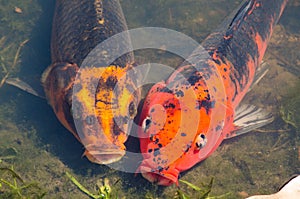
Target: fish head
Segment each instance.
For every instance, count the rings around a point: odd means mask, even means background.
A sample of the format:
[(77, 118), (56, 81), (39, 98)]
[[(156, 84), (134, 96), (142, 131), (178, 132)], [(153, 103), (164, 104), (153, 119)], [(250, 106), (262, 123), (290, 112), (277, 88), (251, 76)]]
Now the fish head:
[(196, 95), (191, 87), (178, 87), (177, 91), (171, 91), (164, 83), (158, 83), (149, 92), (144, 102), (142, 112), (139, 123), (140, 127), (138, 131), (140, 142), (140, 146), (143, 157), (139, 170), (143, 177), (158, 184), (167, 186), (174, 183), (178, 184), (178, 179), (179, 173), (190, 168), (197, 163), (205, 158), (214, 146), (208, 146), (207, 142), (213, 133), (209, 133), (208, 129), (210, 125), (211, 111), (212, 105), (209, 106), (207, 88), (203, 86), (198, 88), (201, 95)]
[(77, 77), (74, 83), (73, 92), (72, 112), (76, 126), (77, 133), (81, 143), (84, 145), (86, 150), (84, 154), (92, 162), (100, 164), (109, 164), (120, 160), (125, 154), (126, 148), (124, 144), (127, 138), (132, 125), (132, 121), (136, 114), (137, 104), (139, 100), (140, 93), (138, 88), (136, 87), (138, 78), (128, 73), (130, 66), (123, 68), (116, 66), (108, 66), (110, 67), (94, 68), (83, 68), (78, 72)]
[[(139, 128), (138, 133), (140, 141), (140, 146), (143, 157), (144, 158), (139, 168), (139, 172), (141, 172), (143, 176), (151, 182), (154, 182), (158, 184), (167, 186), (178, 182), (179, 171), (176, 166), (181, 156), (194, 138), (188, 135), (187, 132), (183, 132), (187, 125), (193, 125), (194, 120), (190, 112), (183, 101), (169, 89), (168, 89), (164, 83), (158, 83), (152, 87), (147, 96), (144, 103), (139, 123), (140, 128)], [(190, 120), (189, 124), (185, 123), (182, 127), (182, 121), (186, 119)]]
[[(166, 90), (164, 83), (159, 83), (151, 88), (145, 100), (140, 118), (139, 125), (140, 127), (138, 131), (140, 142), (141, 151), (144, 157), (144, 159), (139, 167), (139, 171), (145, 179), (151, 182), (166, 186), (177, 182), (179, 173), (175, 168), (173, 169), (169, 168), (165, 170), (168, 166), (169, 162), (164, 160), (164, 158), (172, 159), (172, 151), (167, 151), (163, 148), (167, 146), (175, 135), (179, 127), (179, 123), (175, 122), (180, 120), (180, 110), (176, 109), (179, 107), (179, 102), (172, 93), (165, 92)], [(166, 153), (168, 154), (161, 154)]]
[(153, 183), (163, 186), (169, 186), (173, 184), (179, 185), (178, 184), (178, 179), (180, 171), (178, 170), (172, 165), (165, 168), (161, 167), (157, 170), (152, 169), (149, 165), (153, 164), (147, 160), (145, 161), (143, 161), (139, 168), (139, 172), (141, 172), (141, 175), (150, 182)]

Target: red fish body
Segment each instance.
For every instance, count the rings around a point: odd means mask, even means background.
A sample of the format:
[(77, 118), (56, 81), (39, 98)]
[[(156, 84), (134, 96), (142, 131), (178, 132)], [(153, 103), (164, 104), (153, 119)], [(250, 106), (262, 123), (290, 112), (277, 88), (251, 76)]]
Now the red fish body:
[[(140, 122), (141, 128), (138, 133), (140, 138), (141, 151), (144, 158), (139, 168), (143, 176), (151, 182), (156, 182), (160, 185), (169, 185), (178, 182), (179, 173), (190, 168), (207, 157), (216, 150), (223, 140), (249, 131), (270, 122), (270, 116), (261, 114), (259, 109), (252, 106), (244, 108), (239, 108), (239, 104), (249, 89), (256, 76), (274, 27), (281, 15), (288, 0), (248, 0), (241, 4), (240, 8), (224, 21), (220, 28), (203, 41), (202, 46), (195, 50), (193, 54), (164, 82), (158, 83), (151, 88), (144, 102)], [(243, 118), (249, 126), (237, 126), (236, 120)], [(252, 124), (248, 116), (259, 115)]]

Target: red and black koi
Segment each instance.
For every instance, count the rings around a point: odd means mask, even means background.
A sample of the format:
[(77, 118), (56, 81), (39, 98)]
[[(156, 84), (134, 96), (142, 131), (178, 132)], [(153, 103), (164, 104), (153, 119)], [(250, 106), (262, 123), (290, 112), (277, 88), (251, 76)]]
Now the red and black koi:
[(179, 173), (188, 169), (206, 158), (215, 151), (224, 139), (233, 137), (247, 132), (270, 122), (272, 118), (269, 114), (265, 114), (262, 110), (250, 105), (246, 106), (239, 105), (254, 80), (259, 76), (258, 71), (275, 25), (278, 21), (288, 0), (247, 0), (242, 3), (238, 10), (225, 20), (223, 24), (203, 41), (202, 46), (195, 50), (193, 54), (164, 82), (158, 83), (151, 88), (144, 102), (140, 122), (142, 127), (139, 131), (141, 149), (144, 158), (140, 166), (139, 170), (145, 178), (152, 182), (156, 182), (160, 185), (169, 185), (178, 182)]

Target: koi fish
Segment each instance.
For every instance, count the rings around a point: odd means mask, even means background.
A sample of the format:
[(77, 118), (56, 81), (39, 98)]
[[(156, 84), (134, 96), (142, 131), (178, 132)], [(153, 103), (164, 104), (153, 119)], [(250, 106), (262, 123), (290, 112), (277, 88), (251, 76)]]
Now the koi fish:
[(185, 62), (179, 66), (173, 74), (165, 81), (159, 82), (152, 87), (145, 98), (139, 122), (140, 128), (138, 133), (143, 160), (139, 168), (142, 176), (151, 182), (166, 186), (174, 183), (178, 184), (178, 177), (181, 172), (189, 169), (209, 156), (216, 150), (223, 140), (240, 135), (267, 124), (273, 120), (271, 115), (252, 105), (241, 105), (240, 102), (249, 90), (252, 83), (260, 79), (267, 69), (263, 69), (259, 67), (261, 63), (273, 30), (285, 7), (287, 0), (248, 0), (243, 2), (239, 8), (228, 17), (214, 33), (210, 34)]
[(111, 58), (111, 51), (130, 44), (130, 40), (129, 36), (123, 39), (122, 44), (118, 43), (106, 51), (101, 51), (84, 64), (84, 61), (91, 51), (100, 43), (116, 34), (127, 30), (125, 19), (119, 1), (115, 0), (104, 1), (100, 0), (91, 1), (73, 0), (56, 0), (55, 11), (53, 22), (51, 48), (52, 64), (43, 72), (42, 81), (47, 100), (52, 107), (58, 119), (84, 146), (86, 150), (84, 154), (90, 161), (100, 164), (107, 164), (115, 162), (121, 159), (125, 153), (125, 147), (124, 143), (127, 139), (129, 131), (131, 127), (130, 120), (134, 118), (136, 113), (136, 109), (140, 94), (137, 85), (138, 74), (133, 73), (127, 74), (128, 70), (134, 70), (134, 60), (133, 53), (128, 53), (118, 58), (109, 65), (100, 65)]

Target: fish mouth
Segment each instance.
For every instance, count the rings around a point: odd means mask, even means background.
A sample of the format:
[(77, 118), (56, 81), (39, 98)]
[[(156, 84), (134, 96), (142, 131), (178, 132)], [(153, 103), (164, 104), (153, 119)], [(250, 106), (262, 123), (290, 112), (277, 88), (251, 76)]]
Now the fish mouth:
[(120, 160), (125, 154), (125, 150), (121, 150), (122, 149), (118, 150), (109, 150), (105, 151), (101, 150), (101, 152), (99, 151), (90, 151), (86, 150), (83, 155), (87, 157), (89, 161), (90, 161), (97, 164), (105, 164), (103, 165), (111, 164)]
[(178, 185), (178, 181), (179, 171), (176, 169), (175, 168), (161, 171), (153, 171), (152, 173), (151, 168), (150, 168), (146, 166), (140, 166), (140, 168), (139, 169), (143, 177), (152, 183), (155, 183), (159, 185), (165, 186), (169, 186), (175, 183), (177, 185)]

